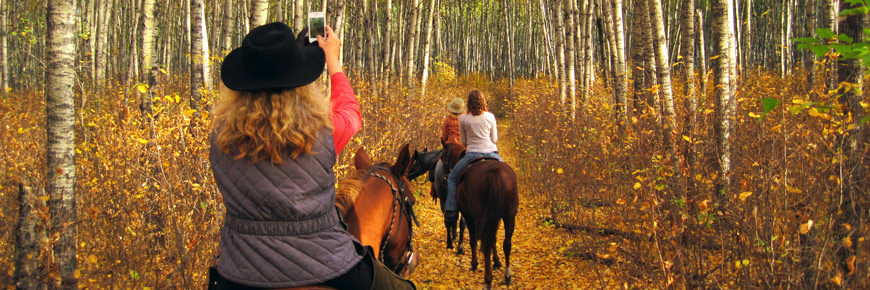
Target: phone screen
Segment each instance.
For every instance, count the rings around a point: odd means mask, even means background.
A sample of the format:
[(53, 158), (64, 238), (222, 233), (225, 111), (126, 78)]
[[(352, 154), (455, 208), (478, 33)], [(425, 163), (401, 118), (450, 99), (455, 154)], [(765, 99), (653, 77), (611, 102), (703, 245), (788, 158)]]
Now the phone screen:
[(308, 35), (311, 42), (316, 41), (318, 35), (325, 37), (325, 21), (324, 12), (309, 12), (308, 21), (309, 31)]

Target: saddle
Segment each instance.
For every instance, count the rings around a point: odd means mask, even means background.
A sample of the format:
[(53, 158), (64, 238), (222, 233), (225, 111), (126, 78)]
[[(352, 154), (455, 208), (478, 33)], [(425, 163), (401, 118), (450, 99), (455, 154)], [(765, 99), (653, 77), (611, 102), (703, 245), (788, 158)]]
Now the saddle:
[(460, 177), (459, 181), (465, 180), (464, 179), (465, 174), (473, 165), (482, 161), (492, 160), (501, 162), (499, 159), (491, 157), (477, 157), (479, 158), (472, 159), (469, 163), (460, 173)]

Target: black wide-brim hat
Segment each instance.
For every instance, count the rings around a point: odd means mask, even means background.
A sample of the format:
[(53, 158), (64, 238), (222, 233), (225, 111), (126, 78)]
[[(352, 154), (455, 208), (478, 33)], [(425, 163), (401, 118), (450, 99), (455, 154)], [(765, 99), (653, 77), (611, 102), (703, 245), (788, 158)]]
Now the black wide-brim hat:
[[(322, 74), (325, 63), (325, 55), (323, 49), (316, 45), (304, 46), (297, 42), (293, 30), (285, 24), (280, 22), (275, 22), (260, 26), (252, 30), (244, 37), (241, 47), (235, 49), (227, 55), (221, 67), (221, 79), (227, 88), (237, 91), (245, 91), (269, 89), (292, 88), (303, 86), (312, 83)], [(300, 35), (300, 39), (307, 43), (307, 35)]]

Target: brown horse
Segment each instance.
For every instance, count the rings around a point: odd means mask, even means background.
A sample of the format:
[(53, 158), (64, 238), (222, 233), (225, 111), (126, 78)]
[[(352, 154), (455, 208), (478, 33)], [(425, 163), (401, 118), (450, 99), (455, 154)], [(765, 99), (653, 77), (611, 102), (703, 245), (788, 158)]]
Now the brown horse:
[(407, 143), (401, 148), (394, 164), (373, 164), (364, 149), (360, 148), (356, 153), (354, 160), (356, 170), (340, 182), (336, 194), (336, 204), (351, 234), (358, 238), (363, 245), (373, 247), (374, 256), (400, 276), (405, 277), (413, 272), (419, 257), (413, 250), (412, 242), (413, 232), (412, 221), (416, 222), (413, 207), (416, 200), (410, 187), (411, 183), (405, 177), (410, 166), (410, 155)]
[[(474, 161), (465, 168), (458, 179), (457, 196), (457, 207), (468, 225), (470, 245), (472, 253), (471, 270), (476, 270), (478, 265), (476, 243), (480, 240), (483, 253), (485, 266), (484, 289), (490, 289), (492, 281), (492, 267), (499, 268), (500, 264), (495, 246), (497, 233), (500, 221), (504, 223), (505, 233), (503, 248), (505, 259), (504, 284), (511, 284), (510, 252), (511, 248), (511, 241), (515, 225), (515, 220), (519, 203), (516, 174), (512, 168), (505, 163), (497, 160), (485, 159), (478, 161)], [(446, 166), (451, 167), (456, 164), (464, 153), (464, 148), (453, 145), (447, 145), (444, 151), (455, 152), (448, 155)], [(490, 254), (495, 262), (491, 265)], [(463, 153), (456, 154), (461, 149)]]

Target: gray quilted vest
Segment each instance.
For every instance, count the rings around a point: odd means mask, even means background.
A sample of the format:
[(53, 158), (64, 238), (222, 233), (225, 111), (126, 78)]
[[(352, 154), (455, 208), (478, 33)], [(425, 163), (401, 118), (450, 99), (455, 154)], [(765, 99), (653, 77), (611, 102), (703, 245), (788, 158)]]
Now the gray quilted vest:
[(265, 288), (282, 288), (317, 284), (337, 277), (345, 273), (362, 259), (354, 245), (356, 239), (343, 228), (335, 208), (335, 179), (333, 169), (336, 159), (331, 129), (324, 129), (312, 149), (312, 153), (300, 155), (295, 159), (286, 156), (282, 165), (273, 165), (268, 159), (253, 164), (249, 158), (233, 159), (236, 154), (227, 155), (215, 145), (213, 135), (210, 153), (210, 161), (215, 180), (222, 195), (226, 211), (226, 215), (220, 238), (220, 253), (217, 269), (224, 278), (240, 284)]

